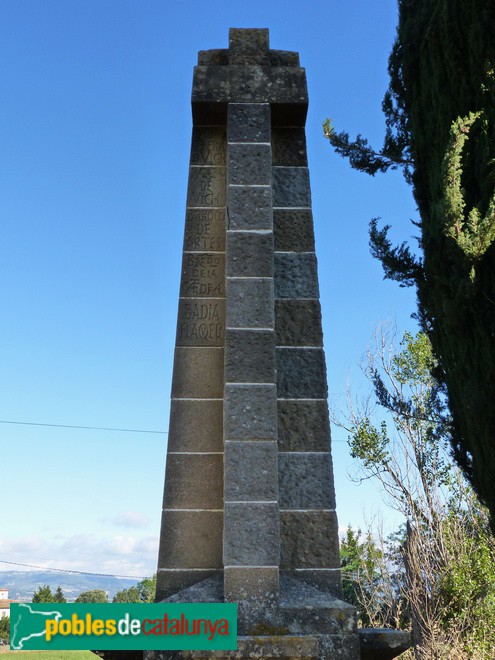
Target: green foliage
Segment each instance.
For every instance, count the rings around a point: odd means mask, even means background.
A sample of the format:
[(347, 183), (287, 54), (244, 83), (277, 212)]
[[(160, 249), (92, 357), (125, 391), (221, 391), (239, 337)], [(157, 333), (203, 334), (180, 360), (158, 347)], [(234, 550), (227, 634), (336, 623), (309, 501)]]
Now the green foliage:
[(156, 590), (157, 574), (155, 573), (152, 577), (144, 578), (138, 585), (141, 594), (141, 598), (143, 602), (154, 602)]
[(386, 130), (383, 148), (375, 152), (361, 135), (352, 141), (347, 133), (335, 131), (327, 119), (323, 131), (338, 154), (348, 158), (352, 167), (372, 175), (401, 167), (408, 182), (412, 185), (420, 216), (420, 256), (416, 257), (405, 243), (394, 248), (388, 237), (388, 226), (380, 229), (375, 218), (370, 224), (370, 242), (372, 254), (381, 260), (386, 278), (398, 281), (401, 286), (415, 286), (418, 294), (418, 320), (430, 339), (437, 359), (436, 377), (446, 389), (452, 416), (451, 444), (454, 456), (478, 494), (490, 509), (495, 530), (495, 407), (491, 404), (495, 383), (495, 175), (495, 3), (491, 0), (399, 0), (399, 22), (396, 39), (389, 58), (389, 87), (383, 102)]
[(10, 617), (4, 617), (0, 619), (0, 639), (6, 642), (10, 641)]
[(108, 601), (107, 593), (105, 591), (96, 589), (83, 592), (76, 598), (75, 603), (107, 603)]
[(62, 603), (66, 603), (67, 601), (60, 586), (58, 586), (56, 591), (54, 595), (54, 602)]
[(52, 592), (50, 586), (46, 585), (39, 587), (34, 593), (32, 598), (32, 602), (39, 603), (50, 603), (55, 602), (55, 596)]
[(412, 626), (416, 657), (445, 659), (455, 657), (486, 658), (495, 646), (495, 541), (490, 534), (487, 515), (467, 483), (452, 462), (447, 450), (451, 424), (442, 390), (434, 376), (437, 366), (428, 337), (421, 332), (414, 336), (406, 332), (397, 351), (386, 334), (378, 335), (374, 346), (369, 352), (365, 372), (371, 381), (378, 410), (350, 410), (349, 441), (353, 457), (358, 459), (364, 476), (378, 481), (390, 505), (404, 515), (406, 525), (379, 547), (369, 534), (362, 542), (359, 534), (349, 529), (342, 544), (342, 566), (345, 595), (357, 608), (364, 625)]
[(116, 593), (114, 597), (112, 602), (117, 603), (136, 603), (141, 602), (141, 595), (138, 587), (130, 587), (130, 588), (122, 590)]
[(374, 623), (368, 610), (363, 604), (370, 601), (374, 598), (374, 591), (381, 588), (380, 583), (381, 579), (380, 568), (383, 554), (374, 541), (370, 533), (363, 541), (361, 530), (354, 531), (349, 524), (346, 531), (346, 537), (342, 539), (340, 552), (341, 560), (343, 592), (344, 600), (357, 608), (361, 627), (372, 627)]
[(113, 602), (146, 602), (150, 603), (154, 601), (156, 589), (156, 573), (151, 577), (145, 578), (134, 587), (122, 590), (117, 593), (113, 599)]

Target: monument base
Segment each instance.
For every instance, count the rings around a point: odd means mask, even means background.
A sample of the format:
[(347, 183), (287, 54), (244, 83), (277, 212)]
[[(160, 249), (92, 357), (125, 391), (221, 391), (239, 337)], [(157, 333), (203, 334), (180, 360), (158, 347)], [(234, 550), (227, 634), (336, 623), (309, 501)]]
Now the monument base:
[[(239, 602), (238, 617), (238, 648), (234, 651), (145, 651), (144, 660), (172, 660), (182, 658), (228, 658), (241, 660), (245, 659), (262, 658), (321, 660), (359, 660), (360, 650), (355, 608), (331, 595), (282, 573), (280, 577), (280, 594), (278, 599), (252, 599)], [(162, 602), (224, 602), (222, 573), (171, 596)]]

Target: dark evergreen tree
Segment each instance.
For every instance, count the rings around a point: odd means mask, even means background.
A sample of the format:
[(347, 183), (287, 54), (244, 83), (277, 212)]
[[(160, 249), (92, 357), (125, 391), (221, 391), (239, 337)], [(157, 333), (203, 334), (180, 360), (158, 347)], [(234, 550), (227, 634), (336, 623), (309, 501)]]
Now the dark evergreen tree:
[(399, 0), (399, 22), (396, 40), (389, 59), (390, 84), (383, 103), (387, 130), (383, 149), (376, 153), (361, 136), (352, 142), (347, 133), (336, 133), (328, 120), (324, 125), (325, 134), (338, 152), (349, 159), (353, 168), (373, 174), (400, 167), (412, 185), (420, 216), (420, 257), (416, 257), (406, 244), (393, 247), (387, 235), (388, 227), (379, 228), (376, 219), (371, 222), (370, 237), (371, 253), (382, 261), (385, 277), (396, 280), (403, 286), (416, 286), (418, 298), (418, 318), (423, 330), (427, 332), (438, 360), (437, 378), (445, 385), (453, 420), (452, 443), (454, 456), (480, 497), (490, 510), (495, 531), (495, 264), (495, 2), (491, 0)]
[(32, 602), (39, 603), (51, 603), (55, 602), (55, 597), (51, 590), (50, 585), (44, 585), (39, 587), (35, 591), (33, 595)]
[(54, 595), (54, 601), (60, 603), (66, 603), (67, 601), (60, 586), (58, 586), (56, 591)]

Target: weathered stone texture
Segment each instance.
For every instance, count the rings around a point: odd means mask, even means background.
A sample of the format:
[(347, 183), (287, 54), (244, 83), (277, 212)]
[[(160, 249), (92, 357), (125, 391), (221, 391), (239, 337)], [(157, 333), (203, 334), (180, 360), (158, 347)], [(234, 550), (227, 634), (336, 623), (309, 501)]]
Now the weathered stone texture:
[(225, 346), (225, 378), (227, 383), (274, 383), (275, 377), (275, 338), (272, 330), (238, 330), (228, 329)]
[(262, 602), (271, 596), (273, 598), (278, 594), (279, 586), (279, 570), (278, 566), (251, 567), (237, 566), (227, 566), (224, 570), (224, 593), (226, 601), (235, 602), (255, 599), (260, 602)]
[(275, 287), (275, 298), (308, 299), (318, 299), (319, 295), (317, 272), (317, 264), (315, 255), (311, 253), (275, 253), (274, 257)]
[(187, 569), (182, 570), (178, 569), (168, 569), (164, 568), (157, 571), (156, 601), (160, 602), (200, 581), (210, 578), (221, 571), (217, 570)]
[(243, 104), (233, 103), (229, 105), (228, 114), (227, 133), (229, 142), (261, 142), (270, 143), (270, 108), (269, 104)]
[(314, 241), (312, 213), (310, 209), (274, 209), (273, 214), (274, 237), (275, 251), (286, 252), (314, 252), (315, 246)]
[(167, 457), (166, 473), (167, 477), (165, 485), (164, 502), (164, 508), (177, 509), (223, 509), (223, 454), (202, 454), (198, 453), (190, 454), (175, 454), (169, 453)]
[(276, 351), (277, 369), (277, 391), (280, 398), (296, 399), (300, 398), (319, 399), (326, 398), (327, 394), (326, 371), (323, 350), (319, 348), (295, 348), (277, 347)]
[(184, 251), (190, 251), (210, 252), (225, 251), (226, 210), (224, 208), (214, 209), (187, 209), (186, 214), (186, 218), (184, 242)]
[(208, 167), (196, 166), (190, 168), (188, 192), (187, 193), (187, 207), (221, 207), (225, 206), (226, 200), (226, 167)]
[(216, 253), (203, 253), (196, 252), (192, 253), (184, 253), (182, 264), (182, 272), (180, 292), (182, 297), (212, 297), (214, 298), (225, 297), (225, 255)]
[(173, 379), (172, 384), (172, 398), (222, 398), (223, 394), (224, 370), (224, 349), (213, 347), (182, 347), (178, 346), (175, 350)]
[(162, 516), (162, 532), (159, 553), (159, 568), (165, 568), (218, 569), (222, 568), (222, 545), (223, 511), (164, 510)]
[(225, 389), (225, 398), (224, 402), (225, 414), (225, 437), (229, 440), (276, 440), (276, 386), (267, 384), (252, 385), (226, 384)]
[(262, 233), (247, 231), (236, 231), (234, 232), (228, 232), (227, 241), (228, 248), (227, 249), (228, 257), (226, 265), (226, 272), (227, 276), (260, 277), (273, 277), (273, 234), (267, 231)]
[(303, 167), (295, 167), (289, 166), (285, 167), (273, 166), (273, 203), (274, 207), (311, 207), (311, 197), (309, 183), (309, 173), (307, 168)]
[(279, 400), (277, 405), (278, 411), (278, 441), (279, 451), (328, 451), (330, 446), (330, 432), (327, 400), (304, 401), (290, 400)]
[(279, 453), (279, 503), (281, 509), (335, 509), (335, 496), (334, 492), (331, 457), (329, 452), (307, 453)]
[(321, 347), (323, 342), (321, 320), (321, 312), (319, 300), (301, 300), (285, 299), (275, 301), (275, 317), (276, 339), (277, 346), (308, 346)]
[(225, 446), (225, 500), (230, 501), (276, 501), (278, 497), (278, 474), (277, 447), (275, 441), (254, 441), (226, 441)]
[(223, 400), (203, 400), (173, 399), (171, 403), (170, 424), (168, 442), (168, 452), (223, 452)]
[(225, 166), (226, 160), (226, 132), (224, 127), (193, 127), (190, 163), (192, 165), (208, 165)]
[(338, 568), (340, 564), (337, 517), (334, 511), (282, 511), (280, 515), (281, 559), (280, 568)]
[(229, 187), (228, 200), (229, 213), (228, 216), (228, 229), (272, 229), (273, 225), (272, 208), (272, 190), (270, 186), (262, 187), (238, 186), (233, 187)]
[(180, 299), (179, 303), (176, 346), (212, 346), (220, 347), (224, 345), (225, 333), (225, 299), (201, 298), (194, 298), (190, 299)]
[(306, 144), (305, 131), (303, 127), (273, 127), (272, 132), (273, 165), (278, 166), (307, 166)]
[(228, 327), (251, 328), (272, 328), (274, 323), (273, 279), (227, 279), (227, 300), (226, 307), (227, 323)]
[(278, 566), (280, 541), (279, 532), (278, 506), (277, 502), (267, 503), (250, 502), (242, 503), (227, 503), (225, 504), (224, 521), (224, 543), (223, 558), (225, 567), (230, 566)]
[(271, 181), (271, 148), (269, 144), (245, 144), (229, 144), (228, 155), (228, 183), (231, 185), (270, 185)]

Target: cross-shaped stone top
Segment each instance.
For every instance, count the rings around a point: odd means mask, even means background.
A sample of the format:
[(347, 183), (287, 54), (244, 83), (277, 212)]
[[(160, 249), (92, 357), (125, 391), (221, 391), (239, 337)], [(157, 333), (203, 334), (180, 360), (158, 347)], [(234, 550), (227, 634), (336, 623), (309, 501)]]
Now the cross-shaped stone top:
[(299, 53), (290, 51), (273, 50), (269, 49), (269, 28), (230, 28), (229, 33), (229, 49), (216, 49), (198, 52), (198, 65), (209, 65), (213, 64), (222, 65), (271, 66), (299, 67)]
[(269, 31), (265, 28), (250, 28), (246, 29), (232, 28), (229, 31), (229, 64), (252, 65), (269, 65)]

